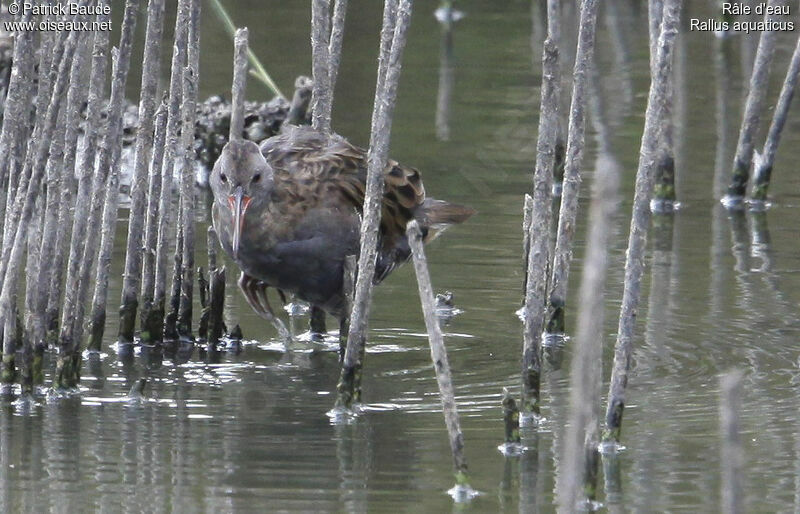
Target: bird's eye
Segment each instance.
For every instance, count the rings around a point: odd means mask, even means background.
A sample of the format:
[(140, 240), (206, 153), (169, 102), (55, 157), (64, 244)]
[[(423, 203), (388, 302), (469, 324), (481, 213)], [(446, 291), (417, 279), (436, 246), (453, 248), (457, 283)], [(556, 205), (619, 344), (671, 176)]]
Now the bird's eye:
[(259, 173), (253, 176), (252, 182), (259, 182), (261, 178), (261, 174)]
[(220, 175), (220, 178), (223, 183), (227, 183), (228, 179), (226, 175), (224, 173)]

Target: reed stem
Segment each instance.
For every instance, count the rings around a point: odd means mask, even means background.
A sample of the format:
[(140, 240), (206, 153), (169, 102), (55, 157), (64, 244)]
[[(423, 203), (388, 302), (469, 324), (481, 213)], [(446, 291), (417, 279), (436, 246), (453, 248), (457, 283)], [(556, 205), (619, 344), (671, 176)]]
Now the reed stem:
[(658, 42), (657, 62), (650, 88), (636, 180), (633, 211), (626, 259), (623, 297), (620, 313), (613, 368), (607, 403), (605, 424), (602, 438), (605, 443), (619, 444), (625, 394), (632, 355), (632, 343), (637, 310), (641, 294), (641, 280), (643, 272), (646, 241), (651, 215), (649, 204), (653, 193), (655, 162), (659, 143), (658, 132), (659, 124), (667, 98), (669, 78), (672, 73), (674, 43), (677, 35), (680, 16), (681, 0), (665, 0), (662, 27)]
[(554, 334), (565, 333), (565, 310), (569, 273), (578, 207), (578, 196), (581, 179), (580, 169), (582, 165), (584, 149), (586, 94), (588, 75), (594, 62), (595, 32), (598, 6), (596, 0), (583, 0), (581, 4), (580, 22), (573, 77), (573, 86), (570, 110), (565, 166), (558, 223), (557, 237), (551, 274), (547, 316), (547, 332)]

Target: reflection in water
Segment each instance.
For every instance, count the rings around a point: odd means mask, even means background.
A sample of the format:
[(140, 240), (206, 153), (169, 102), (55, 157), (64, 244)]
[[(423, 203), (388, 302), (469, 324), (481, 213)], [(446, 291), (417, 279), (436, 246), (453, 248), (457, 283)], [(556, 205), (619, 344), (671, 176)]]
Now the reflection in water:
[(454, 83), (453, 46), (453, 27), (454, 21), (452, 17), (453, 9), (447, 9), (447, 18), (441, 22), (442, 30), (440, 49), (439, 80), (435, 125), (437, 138), (442, 141), (448, 141), (450, 138), (450, 111), (451, 99)]

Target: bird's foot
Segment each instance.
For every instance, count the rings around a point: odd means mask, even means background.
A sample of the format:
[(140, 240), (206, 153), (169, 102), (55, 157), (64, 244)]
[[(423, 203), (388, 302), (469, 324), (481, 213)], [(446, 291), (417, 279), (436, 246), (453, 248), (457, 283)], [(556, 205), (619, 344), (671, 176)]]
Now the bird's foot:
[(277, 331), (281, 339), (287, 342), (291, 341), (291, 337), (290, 333), (281, 319), (274, 315), (268, 300), (267, 293), (268, 286), (263, 282), (248, 275), (241, 273), (238, 284), (248, 303), (257, 314), (271, 323)]

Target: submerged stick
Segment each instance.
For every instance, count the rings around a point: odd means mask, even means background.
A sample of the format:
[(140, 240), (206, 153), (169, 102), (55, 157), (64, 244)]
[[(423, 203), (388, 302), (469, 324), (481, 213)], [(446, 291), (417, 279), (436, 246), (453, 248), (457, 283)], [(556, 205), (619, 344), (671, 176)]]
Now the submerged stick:
[(457, 486), (469, 488), (467, 463), (464, 454), (464, 442), (459, 420), (447, 354), (439, 321), (435, 313), (435, 300), (423, 246), (422, 233), (417, 220), (411, 220), (407, 226), (406, 233), (412, 252), (414, 266), (418, 284), (419, 293), (430, 345), (431, 354), (438, 385), (453, 458), (456, 481)]
[[(768, 30), (763, 30), (760, 36), (751, 78), (735, 156), (733, 163), (733, 169), (727, 194), (722, 201), (727, 208), (740, 208), (746, 192), (754, 150), (754, 139), (758, 130), (768, 88), (769, 71), (774, 52), (777, 36), (776, 32)], [(769, 0), (768, 9), (782, 2), (781, 0)], [(769, 21), (773, 19), (775, 15), (765, 13), (764, 20)]]
[(665, 4), (655, 72), (650, 88), (636, 180), (633, 211), (626, 259), (624, 287), (610, 388), (608, 396), (603, 441), (609, 443), (619, 443), (625, 400), (625, 390), (632, 357), (632, 342), (638, 305), (640, 300), (645, 248), (651, 213), (649, 205), (654, 185), (654, 173), (656, 153), (658, 149), (658, 125), (666, 100), (669, 78), (672, 72), (672, 59), (675, 39), (677, 35), (682, 0), (665, 0)]
[(525, 275), (524, 322), (522, 380), (522, 403), (524, 411), (539, 415), (540, 409), (541, 339), (544, 328), (547, 299), (547, 277), (550, 260), (550, 238), (552, 222), (552, 189), (555, 158), (555, 147), (558, 131), (558, 107), (561, 75), (559, 69), (558, 50), (549, 36), (544, 42), (542, 82), (536, 164), (534, 173), (530, 223), (525, 236), (528, 242)]
[[(15, 195), (9, 198), (8, 210), (6, 214), (2, 251), (0, 255), (0, 280), (4, 279), (6, 274), (15, 236), (19, 226), (35, 166), (34, 160), (39, 159), (44, 167), (49, 141), (43, 141), (41, 136), (46, 122), (46, 112), (48, 108), (53, 82), (58, 69), (50, 69), (54, 66), (58, 67), (64, 51), (65, 40), (68, 32), (62, 31), (55, 34), (43, 33), (39, 49), (38, 74), (36, 75), (38, 79), (35, 114), (30, 138), (24, 144), (24, 158), (19, 169)], [(41, 152), (43, 157), (38, 157)]]
[[(112, 64), (111, 95), (108, 106), (108, 125), (101, 149), (94, 184), (100, 188), (94, 191), (93, 208), (97, 199), (104, 198), (104, 204), (102, 214), (102, 230), (95, 277), (95, 286), (92, 303), (90, 338), (87, 346), (90, 351), (100, 351), (105, 327), (108, 279), (116, 230), (119, 190), (119, 155), (121, 151), (121, 142), (119, 138), (121, 131), (125, 89), (127, 82), (132, 50), (132, 42), (138, 15), (140, 0), (126, 0), (120, 45)], [(84, 265), (88, 267), (92, 261), (91, 252), (97, 252), (97, 243), (86, 245), (84, 256)], [(79, 339), (74, 344), (74, 359), (79, 360), (81, 355), (77, 350), (81, 344)], [(93, 217), (93, 226), (97, 226), (98, 217)], [(79, 314), (82, 306), (79, 295)], [(80, 334), (80, 329), (75, 332)]]
[[(0, 323), (6, 336), (12, 334), (16, 329), (15, 305), (17, 298), (17, 286), (20, 275), (18, 271), (22, 261), (27, 239), (27, 230), (33, 218), (34, 205), (42, 187), (42, 180), (45, 172), (47, 152), (54, 134), (60, 108), (67, 86), (72, 58), (77, 45), (79, 33), (72, 30), (65, 40), (58, 41), (53, 57), (53, 67), (50, 71), (53, 84), (46, 112), (37, 115), (42, 122), (38, 138), (34, 137), (31, 142), (23, 173), (23, 181), (27, 174), (30, 179), (27, 184), (20, 182), (15, 208), (20, 207), (18, 222), (8, 254), (8, 260), (5, 268), (6, 272), (0, 295)], [(25, 362), (32, 358), (31, 348), (27, 344)]]
[[(0, 191), (2, 206), (2, 223), (3, 235), (0, 240), (6, 241), (5, 227), (7, 218), (7, 209), (11, 207), (16, 193), (16, 184), (19, 179), (18, 174), (22, 163), (24, 143), (27, 139), (29, 110), (33, 92), (34, 55), (32, 31), (18, 31), (14, 39), (14, 50), (7, 94), (3, 107), (3, 121), (0, 133), (0, 148), (5, 149), (0, 154), (0, 183), (3, 187)], [(32, 13), (26, 10), (20, 19), (23, 24), (31, 21)]]
[(225, 267), (220, 268), (214, 268), (210, 273), (209, 305), (210, 309), (209, 313), (207, 345), (209, 350), (216, 350), (220, 339), (223, 335), (224, 327), (223, 315), (225, 294)]
[(368, 319), (371, 303), (377, 251), (378, 235), (384, 186), (383, 173), (386, 164), (391, 134), (391, 127), (403, 54), (411, 15), (412, 0), (386, 0), (384, 10), (384, 23), (381, 33), (381, 46), (378, 77), (373, 112), (371, 136), (367, 159), (367, 179), (360, 238), (359, 266), (348, 335), (347, 347), (337, 388), (337, 407), (350, 408), (354, 402), (360, 401), (360, 379), (365, 353)]
[(582, 164), (584, 148), (586, 93), (588, 74), (594, 60), (595, 34), (597, 11), (597, 0), (583, 0), (581, 4), (580, 24), (573, 77), (573, 85), (564, 175), (556, 244), (551, 275), (547, 317), (547, 332), (556, 334), (565, 332), (565, 307), (570, 266), (578, 206), (578, 196), (581, 179), (580, 169)]
[(74, 56), (70, 79), (70, 85), (67, 95), (66, 116), (64, 122), (66, 126), (61, 194), (52, 264), (49, 290), (50, 292), (45, 310), (44, 321), (47, 343), (56, 344), (58, 335), (58, 321), (62, 303), (62, 297), (70, 231), (73, 221), (73, 210), (78, 184), (76, 177), (83, 175), (81, 170), (76, 170), (76, 157), (80, 128), (79, 123), (82, 107), (87, 98), (88, 93), (84, 83), (84, 75), (89, 59), (92, 38), (86, 37)]
[(521, 445), (520, 428), (520, 412), (513, 398), (507, 388), (504, 388), (502, 402), (504, 418), (504, 430), (505, 436), (504, 440), (506, 445)]
[[(667, 92), (664, 110), (659, 121), (661, 134), (659, 152), (656, 161), (655, 183), (651, 208), (654, 213), (669, 213), (674, 211), (676, 199), (675, 176), (674, 127), (672, 109), (675, 85), (673, 77), (670, 77)], [(649, 25), (650, 59), (651, 75), (656, 64), (658, 43), (663, 14), (664, 0), (650, 0), (649, 5)]]
[[(75, 200), (74, 221), (71, 237), (60, 329), (58, 337), (59, 357), (62, 361), (63, 382), (57, 374), (54, 379), (55, 387), (70, 387), (68, 377), (73, 374), (67, 367), (71, 361), (70, 355), (76, 336), (78, 313), (78, 305), (84, 301), (78, 290), (79, 283), (88, 281), (88, 269), (81, 267), (92, 204), (91, 199), (94, 180), (94, 165), (98, 145), (102, 106), (102, 99), (105, 95), (105, 87), (107, 63), (107, 49), (109, 42), (109, 31), (96, 31), (92, 52), (92, 64), (88, 92), (83, 155), (76, 169), (78, 173), (78, 187)], [(101, 8), (96, 20), (101, 23), (110, 20)], [(81, 304), (80, 317), (82, 322), (83, 308)], [(100, 6), (107, 5), (106, 1), (101, 0)]]
[(783, 84), (764, 146), (762, 152), (754, 159), (755, 163), (754, 182), (751, 194), (754, 206), (766, 202), (768, 188), (770, 183), (773, 164), (783, 129), (785, 125), (800, 71), (800, 38), (798, 38)]
[(155, 332), (160, 333), (161, 327), (152, 326), (159, 321), (154, 317), (153, 303), (155, 272), (156, 246), (157, 245), (159, 205), (161, 193), (161, 173), (165, 150), (167, 115), (166, 97), (160, 105), (155, 115), (155, 130), (152, 157), (149, 166), (146, 225), (144, 239), (141, 288), (141, 321), (140, 342), (144, 345), (152, 344), (155, 339)]
[[(353, 304), (356, 285), (357, 269), (358, 271), (357, 259), (355, 255), (349, 255), (345, 257), (343, 276), (343, 292), (345, 300), (345, 312), (351, 312)], [(339, 333), (339, 359), (341, 363), (344, 358), (347, 346), (347, 338), (349, 331), (349, 316), (344, 316), (340, 322)]]
[(119, 344), (133, 344), (142, 270), (142, 245), (144, 233), (146, 198), (145, 194), (148, 188), (148, 169), (153, 149), (156, 97), (161, 59), (161, 44), (165, 9), (164, 0), (149, 0), (146, 31), (143, 56), (142, 74), (138, 118), (139, 122), (135, 146), (135, 156), (130, 195), (131, 199), (120, 311)]
[(167, 257), (169, 236), (173, 231), (170, 222), (171, 218), (173, 194), (173, 176), (180, 143), (178, 135), (181, 124), (181, 104), (183, 88), (183, 77), (187, 56), (189, 13), (189, 0), (180, 0), (175, 24), (171, 68), (166, 130), (165, 137), (166, 145), (161, 172), (161, 188), (158, 206), (158, 218), (153, 299), (153, 304), (148, 325), (148, 331), (154, 343), (160, 343), (164, 335), (163, 330), (166, 305)]
[(728, 514), (737, 514), (745, 511), (742, 490), (743, 479), (742, 472), (744, 464), (743, 452), (739, 430), (739, 414), (741, 410), (741, 394), (743, 373), (737, 370), (724, 375), (720, 380), (720, 406), (719, 404), (721, 447), (721, 512)]
[[(183, 226), (178, 222), (176, 237), (176, 243), (173, 258), (173, 268), (171, 286), (169, 301), (169, 308), (164, 317), (163, 339), (169, 341), (176, 341), (179, 336), (177, 329), (177, 321), (180, 304), (181, 285), (183, 278), (182, 272), (183, 260), (183, 245), (185, 241), (183, 233)], [(179, 207), (178, 221), (182, 218)]]
[(181, 185), (180, 189), (181, 211), (180, 223), (182, 228), (183, 245), (181, 290), (177, 324), (178, 336), (185, 340), (192, 340), (192, 328), (195, 239), (195, 206), (194, 187), (195, 177), (193, 161), (194, 149), (194, 135), (199, 74), (200, 12), (200, 0), (191, 0), (187, 38), (187, 64), (183, 74), (183, 89), (182, 122), (179, 160), (181, 167)]

